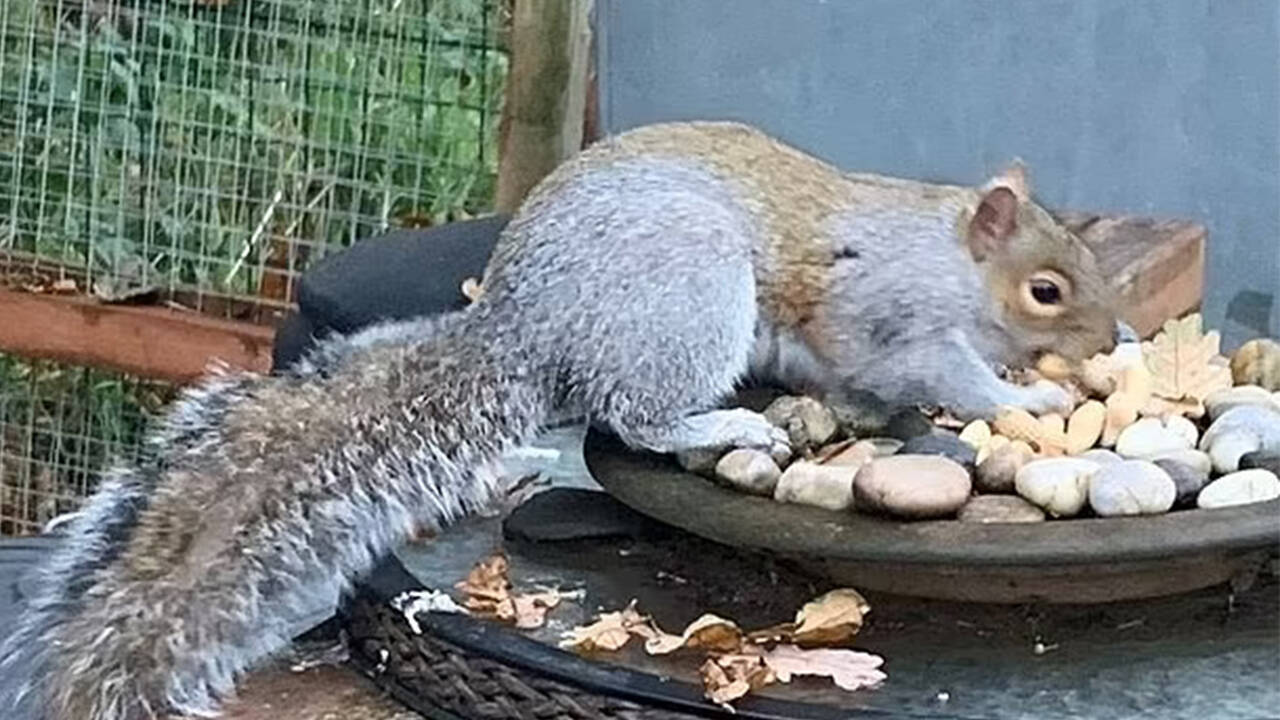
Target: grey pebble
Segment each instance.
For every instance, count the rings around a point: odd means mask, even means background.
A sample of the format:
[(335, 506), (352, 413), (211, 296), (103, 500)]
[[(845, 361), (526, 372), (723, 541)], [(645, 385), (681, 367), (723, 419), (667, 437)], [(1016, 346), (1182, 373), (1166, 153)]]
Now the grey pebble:
[(1262, 451), (1255, 451), (1247, 453), (1240, 458), (1239, 465), (1239, 469), (1264, 469), (1269, 470), (1280, 477), (1280, 452)]
[(1194, 507), (1199, 491), (1209, 482), (1209, 474), (1183, 462), (1173, 459), (1161, 458), (1153, 461), (1155, 465), (1165, 471), (1173, 481), (1176, 489), (1175, 508)]
[(913, 408), (906, 408), (896, 412), (890, 417), (885, 430), (887, 436), (906, 441), (915, 437), (931, 434), (934, 429), (933, 423), (919, 411)]
[(937, 455), (949, 458), (962, 466), (970, 473), (974, 471), (976, 460), (976, 450), (970, 445), (962, 440), (955, 434), (944, 432), (937, 432), (927, 435), (920, 435), (906, 440), (896, 454), (905, 455)]

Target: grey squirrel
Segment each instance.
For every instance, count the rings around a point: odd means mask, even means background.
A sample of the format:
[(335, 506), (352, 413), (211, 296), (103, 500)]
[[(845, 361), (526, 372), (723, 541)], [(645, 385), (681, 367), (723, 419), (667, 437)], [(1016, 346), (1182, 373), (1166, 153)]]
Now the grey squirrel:
[(753, 411), (717, 407), (748, 374), (820, 393), (860, 386), (897, 405), (928, 401), (967, 417), (987, 416), (1004, 404), (1042, 411), (1066, 407), (1069, 397), (1056, 385), (1020, 387), (1001, 380), (993, 366), (1028, 364), (1044, 350), (1077, 360), (1112, 346), (1116, 320), (1112, 296), (1087, 247), (1033, 201), (1018, 166), (976, 189), (848, 173), (740, 124), (700, 122), (646, 126), (602, 140), (558, 168), (532, 191), (503, 233), (482, 280), (483, 293), (471, 307), (441, 317), (387, 324), (325, 342), (294, 369), (278, 375), (220, 372), (185, 392), (151, 434), (138, 463), (112, 469), (50, 563), (37, 596), (0, 652), (0, 672), (20, 676), (20, 706), (42, 720), (139, 720), (172, 711), (209, 716), (230, 693), (241, 670), (286, 643), (283, 619), (310, 594), (345, 587), (420, 522), (439, 527), (490, 502), (496, 488), (490, 464), (558, 416), (582, 414), (634, 447), (666, 453), (735, 445), (779, 449), (787, 435)]

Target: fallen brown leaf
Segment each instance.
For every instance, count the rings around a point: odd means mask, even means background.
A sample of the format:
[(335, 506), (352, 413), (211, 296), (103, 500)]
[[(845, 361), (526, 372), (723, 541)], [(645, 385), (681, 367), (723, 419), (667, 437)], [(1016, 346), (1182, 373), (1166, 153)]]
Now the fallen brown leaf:
[(651, 619), (637, 612), (634, 599), (625, 610), (599, 614), (595, 622), (588, 625), (576, 627), (564, 632), (559, 647), (585, 651), (600, 650), (616, 650), (624, 646), (632, 635), (648, 638), (658, 632)]
[(631, 632), (622, 620), (622, 611), (601, 614), (596, 621), (586, 626), (575, 627), (565, 632), (559, 645), (563, 648), (571, 648), (584, 651), (601, 650), (616, 650), (624, 646), (631, 637)]
[(557, 590), (528, 594), (519, 594), (512, 597), (511, 602), (516, 627), (528, 629), (541, 627), (545, 622), (546, 616), (549, 611), (558, 605), (565, 595)]
[(1203, 403), (1195, 398), (1189, 397), (1178, 400), (1168, 399), (1154, 395), (1147, 399), (1146, 403), (1140, 408), (1140, 415), (1148, 417), (1165, 417), (1173, 415), (1182, 415), (1189, 418), (1196, 419), (1203, 417), (1205, 410)]
[(456, 588), (468, 595), (464, 604), (467, 609), (481, 616), (485, 616), (512, 623), (517, 627), (526, 629), (541, 627), (545, 622), (547, 612), (571, 594), (556, 590), (544, 590), (533, 593), (513, 593), (508, 573), (509, 567), (508, 562), (502, 554), (496, 554), (481, 561), (474, 566), (466, 579), (456, 584)]
[(775, 673), (764, 661), (759, 653), (744, 653), (742, 654), (731, 654), (708, 658), (700, 668), (700, 675), (703, 682), (705, 696), (717, 704), (728, 707), (731, 702), (778, 680)]
[(652, 655), (660, 655), (669, 653), (682, 648), (703, 648), (711, 651), (724, 652), (734, 652), (743, 646), (743, 633), (735, 623), (712, 614), (705, 614), (689, 624), (681, 635), (674, 635), (663, 632), (649, 620), (654, 634), (646, 639), (645, 650)]
[(711, 651), (728, 652), (734, 651), (741, 647), (743, 634), (739, 627), (733, 622), (712, 614), (704, 614), (689, 625), (683, 633), (686, 647), (693, 648), (704, 648)]
[(812, 675), (828, 677), (839, 687), (847, 691), (853, 691), (880, 683), (888, 677), (880, 668), (883, 664), (883, 658), (873, 654), (843, 649), (803, 649), (794, 645), (780, 645), (764, 653), (763, 660), (773, 671), (780, 682), (790, 682), (793, 675)]
[[(876, 655), (844, 649), (804, 648), (800, 644), (842, 644), (856, 635), (870, 606), (855, 589), (835, 589), (809, 602), (799, 610), (794, 623), (783, 623), (744, 634), (736, 623), (713, 614), (705, 614), (689, 624), (679, 636), (662, 631), (650, 617), (637, 612), (634, 599), (626, 610), (599, 615), (594, 623), (565, 632), (559, 646), (584, 650), (618, 650), (633, 636), (643, 637), (648, 654), (661, 655), (683, 648), (701, 648), (709, 654), (699, 671), (706, 697), (732, 711), (731, 702), (774, 682), (789, 682), (794, 675), (826, 676), (848, 692), (879, 683), (887, 677), (880, 669), (883, 659)], [(767, 651), (764, 645), (782, 642)]]
[(468, 595), (466, 606), (470, 609), (480, 611), (497, 612), (497, 605), (511, 598), (511, 584), (508, 578), (508, 560), (501, 554), (495, 554), (477, 563), (469, 573), (466, 579), (458, 583), (454, 586)]
[(864, 615), (870, 610), (870, 605), (857, 591), (847, 588), (833, 590), (805, 604), (797, 614), (792, 639), (799, 645), (835, 645), (847, 642), (861, 629)]

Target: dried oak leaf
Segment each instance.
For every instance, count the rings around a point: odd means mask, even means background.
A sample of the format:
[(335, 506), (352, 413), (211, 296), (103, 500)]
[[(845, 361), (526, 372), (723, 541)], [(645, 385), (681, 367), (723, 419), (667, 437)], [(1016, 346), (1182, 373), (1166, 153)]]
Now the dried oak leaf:
[(508, 575), (508, 560), (500, 553), (484, 559), (473, 566), (466, 579), (457, 583), (455, 587), (468, 595), (465, 605), (469, 609), (480, 612), (499, 613), (499, 605), (510, 602), (511, 596), (511, 585)]
[(1197, 312), (1178, 320), (1169, 320), (1164, 324), (1162, 332), (1151, 341), (1143, 343), (1143, 352), (1147, 366), (1151, 370), (1153, 395), (1175, 402), (1171, 411), (1176, 411), (1179, 406), (1199, 406), (1205, 397), (1216, 390), (1230, 387), (1232, 383), (1231, 371), (1227, 360), (1219, 355), (1220, 337), (1216, 331), (1202, 333), (1202, 318)]
[(880, 668), (883, 664), (883, 658), (873, 654), (843, 649), (805, 649), (792, 645), (780, 645), (764, 653), (763, 660), (773, 671), (780, 682), (790, 682), (793, 675), (813, 675), (830, 677), (835, 684), (846, 691), (853, 691), (882, 682), (887, 676)]
[(798, 611), (795, 621), (795, 628), (791, 635), (793, 641), (801, 645), (834, 645), (847, 642), (861, 629), (864, 616), (870, 609), (870, 605), (857, 591), (847, 588), (833, 590), (807, 603)]
[(513, 595), (510, 600), (510, 606), (513, 614), (511, 618), (517, 628), (529, 629), (543, 626), (548, 612), (559, 604), (566, 594), (556, 590), (549, 590), (536, 593)]
[(788, 622), (778, 624), (749, 632), (744, 638), (747, 643), (759, 645), (770, 644), (782, 642), (791, 642), (797, 626), (795, 623)]
[(632, 635), (650, 638), (656, 629), (650, 618), (639, 613), (635, 607), (635, 600), (625, 610), (600, 614), (595, 622), (585, 626), (575, 627), (563, 633), (559, 647), (576, 649), (584, 651), (599, 650), (616, 650), (624, 646)]
[(659, 630), (649, 621), (656, 634), (646, 639), (645, 650), (652, 655), (667, 654), (681, 648), (702, 648), (717, 652), (735, 652), (742, 647), (744, 638), (741, 629), (733, 622), (709, 613), (703, 615), (688, 625), (682, 634), (678, 636), (665, 633)]
[(700, 668), (700, 674), (704, 687), (705, 696), (714, 702), (731, 710), (729, 703), (776, 681), (777, 678), (772, 668), (766, 664), (762, 656), (757, 653), (737, 653), (724, 655), (707, 659)]
[(1180, 400), (1172, 400), (1153, 395), (1147, 401), (1140, 409), (1140, 415), (1150, 417), (1166, 417), (1172, 415), (1180, 415), (1195, 419), (1202, 417), (1205, 411), (1203, 403), (1195, 398), (1184, 398)]
[(512, 623), (517, 627), (527, 629), (540, 627), (545, 623), (547, 612), (571, 594), (555, 590), (519, 594), (513, 593), (508, 573), (509, 563), (503, 555), (496, 554), (481, 561), (474, 566), (466, 579), (454, 586), (466, 594), (465, 608), (480, 615)]

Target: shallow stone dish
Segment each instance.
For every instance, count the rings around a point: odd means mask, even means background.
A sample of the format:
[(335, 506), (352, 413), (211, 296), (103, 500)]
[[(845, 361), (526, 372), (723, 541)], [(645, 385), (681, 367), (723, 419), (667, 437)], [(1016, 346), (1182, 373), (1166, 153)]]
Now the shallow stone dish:
[(1005, 603), (1039, 602), (1088, 603), (1171, 595), (1229, 582), (1243, 583), (1280, 550), (1280, 500), (1210, 510), (1192, 509), (1162, 515), (1080, 519), (1024, 524), (963, 523), (955, 520), (901, 522), (863, 514), (781, 503), (728, 489), (683, 469), (669, 456), (633, 451), (608, 434), (594, 431), (587, 434), (583, 456), (594, 479), (620, 501), (645, 515), (728, 546), (753, 548), (782, 556), (832, 581), (861, 589), (940, 599)]

